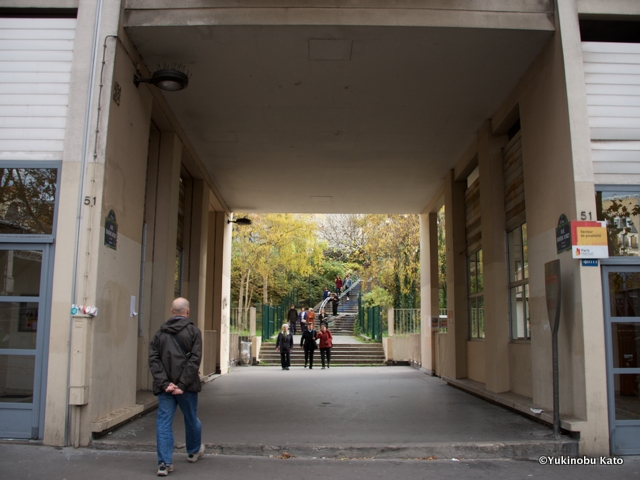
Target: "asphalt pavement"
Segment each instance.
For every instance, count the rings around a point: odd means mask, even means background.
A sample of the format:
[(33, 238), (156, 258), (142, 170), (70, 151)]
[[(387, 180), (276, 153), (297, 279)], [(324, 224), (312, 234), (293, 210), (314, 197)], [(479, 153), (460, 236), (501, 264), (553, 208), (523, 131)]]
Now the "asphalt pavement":
[[(640, 479), (640, 457), (625, 457), (622, 465), (540, 465), (537, 460), (518, 461), (501, 459), (485, 460), (424, 459), (416, 460), (387, 460), (369, 459), (355, 460), (242, 456), (207, 454), (195, 464), (188, 463), (185, 457), (174, 456), (175, 471), (167, 478), (196, 480), (211, 479), (273, 480), (285, 478), (310, 480), (407, 479), (451, 479), (496, 480), (535, 479), (562, 480), (578, 478), (582, 480), (611, 479), (622, 480)], [(155, 453), (111, 451), (65, 448), (61, 449), (31, 445), (0, 444), (0, 478), (13, 480), (34, 479), (61, 480), (146, 479), (156, 478)]]

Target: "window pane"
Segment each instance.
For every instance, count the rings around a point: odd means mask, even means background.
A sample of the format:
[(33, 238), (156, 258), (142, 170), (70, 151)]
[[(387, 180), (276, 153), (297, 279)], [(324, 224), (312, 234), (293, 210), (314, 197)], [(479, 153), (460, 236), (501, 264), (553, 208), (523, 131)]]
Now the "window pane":
[(528, 271), (528, 256), (527, 233), (527, 228), (526, 223), (521, 226), (522, 234), (523, 256), (523, 270), (524, 278), (529, 278)]
[(531, 335), (530, 324), (530, 320), (529, 297), (529, 284), (524, 284), (524, 301), (523, 299), (525, 323), (524, 326), (526, 338), (529, 339)]
[(636, 272), (611, 272), (609, 275), (610, 315), (614, 317), (633, 317), (640, 316), (640, 304), (639, 300), (640, 292), (640, 273)]
[(53, 224), (56, 196), (57, 168), (0, 168), (0, 234), (51, 234), (53, 230)]
[(42, 251), (36, 250), (0, 250), (0, 292), (0, 296), (39, 296), (40, 290), (40, 280), (42, 260)]
[(483, 269), (482, 250), (477, 251), (477, 261), (476, 265), (477, 279), (477, 292), (482, 294), (483, 290)]
[(8, 402), (33, 403), (33, 388), (34, 382), (35, 360), (35, 356), (9, 355), (0, 355), (0, 402)]
[(470, 338), (478, 338), (478, 315), (477, 302), (477, 298), (471, 298), (469, 304), (470, 302), (470, 317), (471, 321), (470, 330)]
[(611, 325), (612, 331), (613, 357), (613, 364), (614, 368), (638, 368), (638, 355), (640, 352), (640, 323), (614, 323)]
[(640, 375), (636, 374), (614, 374), (614, 381), (615, 407), (615, 416), (616, 420), (640, 420), (640, 398), (638, 394), (638, 383)]
[(478, 319), (478, 338), (485, 338), (484, 321), (484, 296), (479, 296), (481, 297), (477, 297)]
[(509, 282), (515, 282), (523, 279), (524, 269), (525, 268), (523, 256), (522, 233), (521, 227), (519, 227), (508, 233), (508, 243), (509, 265)]
[(597, 192), (598, 220), (606, 220), (610, 256), (638, 256), (640, 253), (638, 246), (638, 227), (640, 220), (639, 192), (608, 192)]
[(477, 293), (477, 285), (476, 281), (477, 277), (476, 266), (476, 257), (475, 253), (468, 257), (469, 266), (468, 271), (469, 279), (468, 277), (469, 290), (471, 294)]
[(38, 324), (38, 302), (2, 302), (0, 305), (0, 349), (36, 349), (36, 335)]
[(512, 331), (512, 339), (528, 339), (528, 333), (527, 302), (528, 287), (527, 285), (515, 287), (510, 289), (510, 300)]

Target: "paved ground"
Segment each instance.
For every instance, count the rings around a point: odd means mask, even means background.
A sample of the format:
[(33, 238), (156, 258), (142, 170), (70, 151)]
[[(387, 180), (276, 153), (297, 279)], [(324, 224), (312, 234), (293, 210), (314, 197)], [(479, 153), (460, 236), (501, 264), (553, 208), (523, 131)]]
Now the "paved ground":
[[(325, 370), (296, 368), (284, 372), (278, 367), (236, 367), (231, 373), (205, 385), (200, 396), (199, 416), (203, 424), (203, 441), (212, 452), (245, 455), (267, 455), (288, 452), (298, 457), (333, 457), (420, 458), (434, 455), (440, 458), (459, 456), (467, 458), (520, 457), (532, 458), (540, 454), (538, 448), (545, 452), (567, 452), (562, 448), (575, 447), (573, 440), (566, 444), (554, 440), (548, 427), (449, 386), (438, 378), (429, 376), (409, 367), (338, 367)], [(155, 451), (155, 411), (95, 440), (95, 447), (119, 450)], [(184, 441), (183, 419), (178, 413), (174, 426), (177, 444)]]
[[(582, 480), (610, 479), (623, 480), (640, 480), (640, 457), (625, 457), (623, 465), (603, 466), (557, 466), (541, 465), (536, 461), (492, 460), (464, 460), (456, 462), (451, 460), (363, 460), (283, 459), (264, 457), (215, 455), (207, 454), (198, 463), (190, 464), (183, 458), (175, 457), (175, 470), (168, 478), (186, 478), (195, 480), (214, 479), (269, 480), (286, 478), (311, 480), (398, 479), (467, 479), (471, 480), (524, 479), (564, 480), (578, 478)], [(60, 480), (145, 479), (158, 478), (155, 474), (156, 457), (154, 453), (100, 451), (68, 448), (58, 450), (50, 447), (0, 444), (0, 479), (43, 479)]]

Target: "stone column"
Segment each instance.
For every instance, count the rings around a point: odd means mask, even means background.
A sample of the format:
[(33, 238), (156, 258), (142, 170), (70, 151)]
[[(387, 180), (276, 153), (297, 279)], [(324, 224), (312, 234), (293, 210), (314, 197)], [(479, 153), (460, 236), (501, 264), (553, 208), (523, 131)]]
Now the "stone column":
[(453, 170), (447, 174), (444, 180), (445, 184), (444, 189), (446, 240), (447, 281), (448, 333), (443, 337), (442, 345), (445, 350), (442, 371), (443, 376), (455, 378), (467, 378), (467, 359), (466, 344), (468, 336), (467, 309), (466, 258), (465, 213), (465, 197), (466, 181), (456, 181)]
[(482, 221), (482, 240), (484, 285), (485, 359), (485, 373), (486, 389), (495, 392), (504, 392), (510, 390), (509, 365), (509, 355), (508, 292), (506, 272), (505, 245), (505, 217), (502, 148), (506, 138), (492, 135), (491, 124), (487, 120), (479, 132), (478, 139), (478, 161), (480, 173), (480, 198)]

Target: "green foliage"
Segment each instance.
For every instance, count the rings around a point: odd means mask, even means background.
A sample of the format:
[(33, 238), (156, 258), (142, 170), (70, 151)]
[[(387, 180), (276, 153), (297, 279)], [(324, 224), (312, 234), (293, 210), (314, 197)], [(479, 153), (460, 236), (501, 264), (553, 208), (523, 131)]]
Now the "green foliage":
[(392, 308), (394, 301), (393, 295), (385, 289), (379, 286), (374, 286), (368, 293), (363, 294), (362, 298), (364, 303), (364, 307), (380, 306), (382, 308)]

